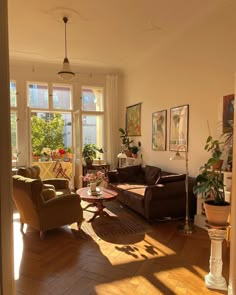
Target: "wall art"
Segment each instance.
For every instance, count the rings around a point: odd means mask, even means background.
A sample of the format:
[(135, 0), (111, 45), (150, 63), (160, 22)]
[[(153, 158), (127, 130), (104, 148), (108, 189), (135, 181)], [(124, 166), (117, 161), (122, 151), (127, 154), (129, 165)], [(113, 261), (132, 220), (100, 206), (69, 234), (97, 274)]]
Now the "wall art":
[(128, 136), (141, 136), (141, 103), (127, 107), (126, 110), (126, 131)]
[(169, 147), (170, 151), (187, 151), (188, 149), (188, 134), (189, 114), (189, 105), (185, 105), (176, 107), (170, 109), (170, 136)]
[(153, 113), (152, 116), (152, 149), (158, 151), (165, 151), (166, 149), (166, 141), (167, 121), (167, 110), (161, 110), (163, 111), (158, 111)]

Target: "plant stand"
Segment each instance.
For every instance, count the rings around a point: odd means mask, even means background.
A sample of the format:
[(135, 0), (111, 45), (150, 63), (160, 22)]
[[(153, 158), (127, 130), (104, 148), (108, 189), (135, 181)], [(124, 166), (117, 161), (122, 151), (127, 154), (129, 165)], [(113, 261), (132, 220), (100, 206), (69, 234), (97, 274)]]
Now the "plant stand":
[(211, 242), (211, 243), (210, 266), (209, 264), (210, 271), (205, 277), (205, 283), (208, 288), (222, 290), (227, 290), (227, 286), (225, 278), (222, 275), (222, 264), (223, 266), (222, 257), (222, 243), (223, 241), (226, 237), (226, 233), (227, 233), (226, 229), (220, 229), (210, 228), (209, 227), (208, 232)]

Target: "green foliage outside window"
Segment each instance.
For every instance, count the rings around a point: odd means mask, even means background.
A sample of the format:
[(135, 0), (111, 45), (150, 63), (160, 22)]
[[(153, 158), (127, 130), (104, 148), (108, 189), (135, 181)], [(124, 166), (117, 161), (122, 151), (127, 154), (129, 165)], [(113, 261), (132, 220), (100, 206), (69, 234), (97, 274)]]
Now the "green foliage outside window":
[(64, 148), (63, 134), (64, 130), (64, 124), (65, 124), (61, 114), (52, 114), (48, 113), (43, 116), (39, 117), (35, 115), (34, 114), (31, 118), (31, 123), (32, 145), (32, 152), (35, 154), (40, 154), (43, 148), (50, 148), (51, 150), (55, 150), (59, 148)]

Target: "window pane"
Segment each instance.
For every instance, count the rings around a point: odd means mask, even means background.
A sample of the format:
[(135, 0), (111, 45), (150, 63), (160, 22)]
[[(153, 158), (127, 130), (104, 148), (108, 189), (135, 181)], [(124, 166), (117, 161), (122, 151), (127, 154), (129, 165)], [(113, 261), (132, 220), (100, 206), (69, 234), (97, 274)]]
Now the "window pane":
[(33, 108), (47, 108), (49, 107), (48, 92), (48, 85), (46, 84), (30, 84), (29, 83), (28, 88), (29, 106)]
[(17, 106), (16, 91), (16, 83), (14, 82), (10, 82), (10, 95), (11, 107), (15, 107)]
[(72, 91), (70, 86), (66, 86), (56, 85), (54, 83), (53, 88), (53, 108), (56, 109), (71, 109)]
[(63, 113), (52, 113), (36, 112), (31, 113), (31, 123), (32, 145), (32, 151), (35, 156), (41, 156), (43, 152), (42, 152), (44, 148), (50, 149), (49, 157), (52, 151), (55, 151), (61, 149), (71, 148), (72, 144), (72, 126), (71, 122), (72, 122), (71, 114)]
[[(105, 146), (104, 145), (104, 136), (103, 132), (104, 118), (102, 115), (95, 116), (91, 115), (83, 115), (82, 118), (82, 123), (83, 141), (82, 145), (93, 143), (91, 144), (96, 144), (96, 146), (100, 148)], [(103, 154), (99, 154), (99, 158), (103, 158)]]
[(91, 87), (92, 88), (87, 87), (83, 87), (82, 90), (82, 110), (87, 111), (104, 111), (104, 105), (103, 92), (103, 88)]
[(17, 114), (14, 112), (12, 112), (11, 115), (11, 138), (12, 154), (12, 160), (15, 161), (17, 160), (17, 154), (18, 150), (17, 145)]

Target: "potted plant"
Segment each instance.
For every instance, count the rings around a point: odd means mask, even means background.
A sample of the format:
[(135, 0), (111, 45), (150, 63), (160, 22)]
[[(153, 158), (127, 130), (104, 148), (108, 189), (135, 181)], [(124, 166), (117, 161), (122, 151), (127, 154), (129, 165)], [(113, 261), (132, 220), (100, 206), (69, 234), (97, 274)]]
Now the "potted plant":
[(128, 157), (132, 156), (132, 152), (130, 150), (130, 145), (133, 141), (134, 140), (129, 140), (131, 139), (127, 136), (127, 132), (122, 128), (119, 128), (120, 136), (120, 137), (122, 141), (122, 146), (124, 147), (124, 151), (127, 156)]
[(225, 201), (225, 192), (224, 185), (223, 174), (220, 169), (213, 169), (215, 163), (219, 161), (222, 153), (220, 149), (220, 142), (217, 140), (213, 140), (211, 136), (207, 139), (205, 147), (205, 151), (206, 150), (212, 153), (211, 157), (209, 158), (207, 162), (204, 166), (200, 168), (200, 173), (196, 179), (196, 184), (193, 189), (194, 195), (200, 195), (206, 199), (204, 203), (204, 207), (208, 223), (213, 226), (226, 226), (230, 208), (230, 204)]
[(213, 136), (208, 136), (204, 149), (209, 152), (211, 152), (211, 159), (210, 157), (207, 163), (212, 169), (216, 169), (220, 170), (222, 166), (223, 162), (223, 161), (221, 158), (222, 152), (222, 148), (221, 148), (224, 143), (219, 141), (220, 140), (215, 140), (211, 137)]
[(93, 162), (93, 158), (94, 160), (96, 157), (96, 152), (103, 153), (103, 152), (102, 148), (97, 147), (95, 144), (85, 144), (82, 151), (82, 155), (84, 159), (84, 160), (88, 166), (91, 166)]

